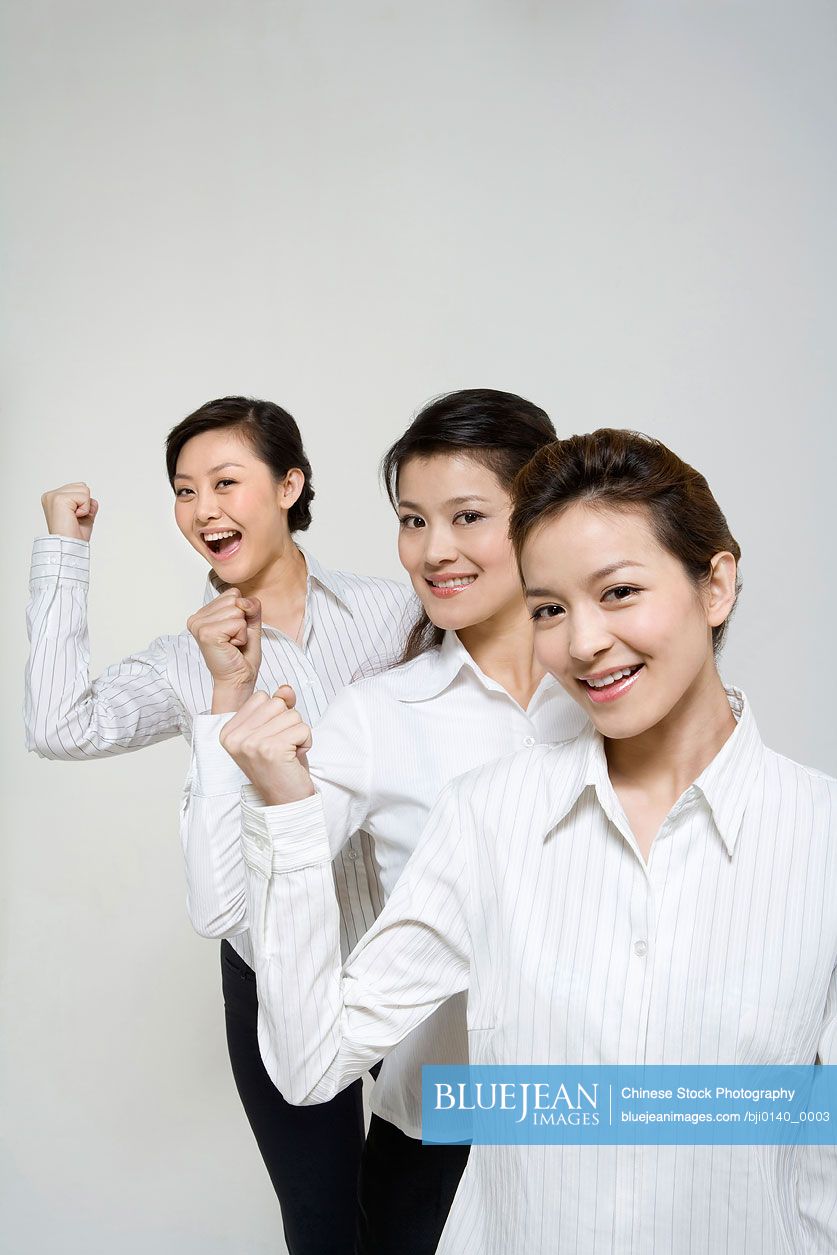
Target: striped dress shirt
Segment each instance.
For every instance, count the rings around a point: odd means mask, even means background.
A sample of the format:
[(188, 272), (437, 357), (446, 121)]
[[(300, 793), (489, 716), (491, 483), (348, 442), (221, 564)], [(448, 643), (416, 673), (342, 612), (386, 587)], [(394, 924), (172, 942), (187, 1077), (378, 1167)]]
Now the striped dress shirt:
[[(430, 650), (403, 666), (351, 685), (337, 697), (315, 730), (308, 762), (318, 794), (311, 800), (317, 823), (325, 829), (332, 858), (358, 827), (370, 833), (384, 897), (392, 893), (442, 787), (457, 775), (516, 749), (572, 739), (586, 722), (580, 708), (551, 676), (544, 676), (525, 711), (500, 684), (482, 672), (453, 632), (447, 632), (440, 648)], [(231, 929), (248, 926), (241, 839), (240, 791), (245, 778), (218, 742), (218, 731), (228, 716), (204, 716), (196, 721), (193, 742), (192, 795), (184, 809), (184, 846), (192, 852), (192, 876), (216, 887), (216, 898), (200, 894), (208, 919), (191, 918), (201, 933), (216, 919), (225, 919)], [(421, 1136), (421, 1064), (468, 1060), (464, 996), (442, 1008), (395, 1049), (384, 1062), (371, 1096), (372, 1111), (416, 1139)], [(294, 805), (267, 808), (267, 822), (279, 839), (286, 823), (294, 826)], [(262, 1035), (263, 1057), (270, 1076), (278, 1078), (268, 1035)]]
[[(98, 678), (90, 680), (87, 612), (90, 560), (89, 542), (52, 535), (34, 540), (27, 619), (30, 653), (26, 669), (25, 722), (27, 748), (48, 759), (90, 759), (131, 751), (179, 734), (189, 739), (195, 717), (211, 708), (213, 682), (194, 637), (187, 631), (159, 637), (146, 648), (107, 668)], [(357, 676), (390, 664), (399, 656), (418, 605), (412, 590), (394, 581), (328, 570), (303, 550), (308, 570), (308, 586), (300, 646), (278, 629), (264, 624), (258, 687), (271, 691), (285, 682), (294, 685), (305, 720), (315, 725), (334, 696)], [(373, 921), (383, 902), (368, 838), (355, 831), (334, 866), (344, 943), (348, 949)], [(252, 962), (248, 935), (241, 933), (230, 941), (247, 962)], [(207, 605), (224, 587), (211, 571), (202, 602)], [(190, 880), (190, 893), (201, 893), (200, 882)], [(189, 901), (190, 912), (200, 908)]]
[[(279, 833), (253, 798), (244, 804), (243, 840), (261, 1014), (262, 1051), (271, 1056), (281, 1091), (297, 1104), (326, 1100), (409, 1033), (444, 1000), (467, 989), (470, 1055), (474, 1064), (813, 1063), (837, 1063), (837, 782), (765, 749), (742, 693), (728, 689), (737, 727), (714, 759), (672, 807), (645, 862), (610, 781), (601, 736), (589, 727), (570, 745), (530, 748), (468, 774), (443, 791), (408, 867), (374, 926), (341, 970), (327, 831), (315, 798), (299, 802)], [(539, 1255), (558, 1251), (621, 1255), (770, 1255), (837, 1251), (837, 1160), (834, 1147), (675, 1146), (632, 1147), (474, 1146), (438, 1250), (446, 1255)]]

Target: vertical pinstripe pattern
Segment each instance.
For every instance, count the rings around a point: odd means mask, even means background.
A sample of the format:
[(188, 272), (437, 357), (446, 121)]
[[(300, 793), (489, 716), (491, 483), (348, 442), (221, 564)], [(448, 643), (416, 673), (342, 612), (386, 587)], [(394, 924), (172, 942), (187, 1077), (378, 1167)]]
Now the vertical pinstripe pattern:
[[(670, 810), (645, 865), (607, 773), (601, 738), (590, 728), (568, 745), (532, 748), (470, 773), (445, 790), (404, 873), (373, 928), (339, 972), (338, 918), (328, 874), (330, 847), (316, 798), (299, 804), (279, 832), (271, 828), (268, 809), (245, 803), (243, 842), (261, 1009), (260, 1044), (278, 1072), (279, 1087), (294, 1102), (324, 1101), (400, 1040), (446, 998), (468, 989), (468, 1038), (473, 1063), (567, 1063), (837, 1063), (837, 782), (765, 749), (742, 694), (728, 689), (738, 726), (713, 761)], [(811, 1253), (837, 1250), (837, 1154), (834, 1148), (750, 1147), (534, 1147), (474, 1147), (439, 1249), (447, 1255), (531, 1255), (559, 1251), (626, 1255)]]
[[(46, 758), (82, 760), (135, 750), (180, 733), (190, 739), (194, 718), (211, 707), (212, 680), (196, 642), (189, 632), (159, 637), (145, 649), (107, 668), (98, 678), (91, 680), (87, 616), (90, 547), (87, 542), (49, 535), (34, 541), (27, 616), (30, 650), (26, 671), (25, 720), (27, 748)], [(308, 722), (316, 725), (334, 696), (362, 672), (391, 662), (399, 655), (417, 603), (411, 589), (392, 581), (327, 570), (310, 554), (305, 554), (309, 577), (302, 649), (276, 628), (263, 628), (259, 687), (270, 691), (287, 682), (297, 690), (300, 709)], [(382, 906), (367, 837), (351, 834), (351, 840), (334, 868), (345, 938), (354, 940), (370, 925)], [(244, 934), (231, 940), (244, 959), (250, 960), (249, 939)], [(208, 579), (203, 604), (213, 599), (221, 586)]]
[[(581, 711), (551, 675), (543, 678), (526, 711), (496, 682), (482, 673), (453, 632), (448, 632), (439, 650), (432, 650), (405, 665), (351, 685), (336, 697), (314, 734), (309, 764), (319, 793), (312, 806), (301, 813), (317, 831), (324, 825), (332, 858), (339, 852), (354, 831), (362, 828), (374, 840), (374, 861), (384, 897), (393, 891), (440, 790), (453, 777), (518, 748), (573, 738), (586, 721)], [(189, 882), (201, 889), (190, 894), (192, 924), (205, 935), (221, 935), (219, 924), (233, 933), (248, 926), (240, 837), (240, 787), (244, 777), (217, 741), (219, 729), (228, 716), (202, 716), (196, 721), (193, 742), (192, 792), (184, 804), (182, 818)], [(415, 1138), (421, 1137), (421, 1064), (437, 1061), (468, 1060), (464, 998), (459, 998), (438, 1011), (388, 1055), (370, 1098), (373, 1111)], [(293, 805), (264, 808), (265, 824), (279, 835), (296, 814)], [(273, 1075), (271, 1057), (265, 1056), (266, 1069)]]

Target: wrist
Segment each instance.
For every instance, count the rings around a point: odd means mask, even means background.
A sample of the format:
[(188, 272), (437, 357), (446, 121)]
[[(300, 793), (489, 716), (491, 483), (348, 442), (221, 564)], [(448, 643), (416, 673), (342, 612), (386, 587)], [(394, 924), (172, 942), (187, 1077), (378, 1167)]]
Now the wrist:
[(312, 780), (308, 777), (304, 780), (294, 781), (293, 784), (281, 784), (275, 781), (261, 782), (257, 785), (258, 792), (266, 806), (288, 805), (293, 803), (302, 801), (315, 795), (315, 791)]
[(83, 540), (84, 538), (78, 525), (75, 520), (71, 523), (66, 523), (59, 520), (46, 519), (48, 533), (53, 536), (69, 539), (78, 540)]
[(211, 714), (220, 714), (238, 711), (253, 693), (255, 685), (251, 682), (241, 683), (220, 682), (214, 684), (211, 709)]

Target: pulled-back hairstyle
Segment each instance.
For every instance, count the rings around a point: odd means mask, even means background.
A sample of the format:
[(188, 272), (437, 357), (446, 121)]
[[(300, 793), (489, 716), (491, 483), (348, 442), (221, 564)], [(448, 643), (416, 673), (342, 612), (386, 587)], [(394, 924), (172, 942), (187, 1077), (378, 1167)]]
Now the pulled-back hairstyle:
[[(635, 431), (603, 428), (592, 433), (558, 440), (542, 449), (519, 474), (514, 483), (510, 535), (519, 560), (523, 545), (535, 529), (578, 501), (596, 507), (645, 508), (659, 544), (680, 561), (690, 579), (700, 588), (709, 579), (711, 557), (727, 550), (739, 561), (741, 549), (732, 535), (727, 522), (704, 477), (657, 440)], [(730, 615), (724, 623), (712, 628), (713, 646), (716, 654), (722, 645)], [(741, 588), (737, 578), (736, 597)]]
[(290, 532), (305, 531), (311, 524), (310, 504), (314, 496), (311, 467), (304, 450), (299, 428), (291, 415), (275, 403), (238, 396), (230, 396), (210, 401), (185, 418), (170, 431), (166, 439), (166, 462), (169, 481), (173, 488), (179, 454), (190, 439), (207, 431), (228, 428), (239, 431), (261, 461), (267, 465), (278, 484), (291, 468), (300, 468), (305, 478), (305, 483), (299, 498), (288, 511), (288, 525)]
[[(466, 389), (438, 396), (424, 406), (401, 437), (386, 452), (381, 463), (381, 476), (391, 503), (397, 509), (399, 473), (408, 461), (441, 453), (467, 455), (491, 470), (505, 490), (509, 491), (516, 475), (537, 451), (557, 436), (546, 411), (515, 394), (491, 389)], [(401, 662), (407, 661), (441, 644), (444, 634), (423, 611), (408, 636)]]

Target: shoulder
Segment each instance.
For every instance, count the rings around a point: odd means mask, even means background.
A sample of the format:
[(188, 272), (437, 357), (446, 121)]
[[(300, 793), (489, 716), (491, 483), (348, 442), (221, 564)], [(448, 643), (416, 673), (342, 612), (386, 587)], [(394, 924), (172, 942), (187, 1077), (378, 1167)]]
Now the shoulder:
[(346, 709), (352, 707), (369, 715), (385, 706), (402, 700), (414, 692), (416, 685), (428, 671), (428, 660), (424, 654), (407, 662), (394, 665), (383, 664), (383, 669), (377, 670), (373, 674), (356, 679), (337, 694), (332, 700), (326, 718), (334, 707)]
[(784, 755), (765, 747), (763, 780), (765, 790), (774, 794), (776, 803), (780, 803), (783, 795), (787, 793), (788, 797), (799, 794), (809, 797), (815, 804), (826, 805), (834, 805), (834, 821), (837, 826), (837, 778), (819, 770), (799, 763)]
[(578, 737), (570, 741), (521, 749), (473, 769), (456, 778), (448, 787), (449, 794), (456, 804), (489, 826), (501, 828), (530, 826), (546, 816), (578, 766), (583, 751)]

